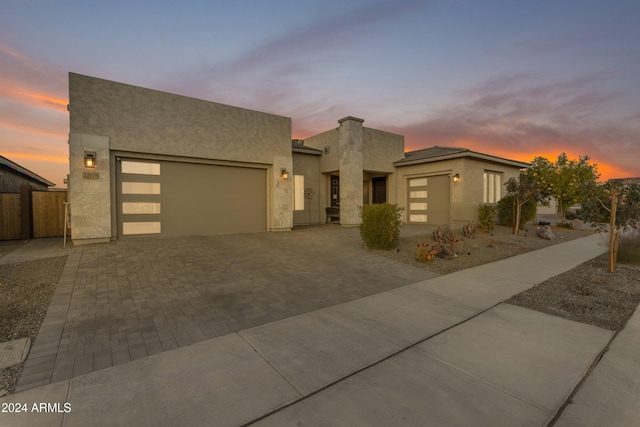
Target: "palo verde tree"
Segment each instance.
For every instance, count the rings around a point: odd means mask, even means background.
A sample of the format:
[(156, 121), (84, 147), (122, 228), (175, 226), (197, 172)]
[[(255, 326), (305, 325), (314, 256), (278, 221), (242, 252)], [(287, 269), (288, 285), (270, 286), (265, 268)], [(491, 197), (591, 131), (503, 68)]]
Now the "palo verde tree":
[(634, 180), (617, 180), (610, 180), (605, 183), (597, 183), (590, 188), (590, 196), (582, 201), (581, 219), (589, 222), (600, 231), (609, 231), (609, 249), (608, 272), (612, 273), (616, 267), (620, 233), (640, 226), (640, 183)]
[(538, 188), (544, 199), (551, 197), (556, 198), (558, 205), (558, 210), (562, 222), (566, 222), (566, 211), (573, 205), (581, 201), (586, 197), (585, 190), (593, 187), (599, 177), (596, 164), (589, 164), (589, 157), (585, 155), (575, 159), (569, 159), (566, 154), (562, 152), (554, 163), (540, 156), (534, 159), (530, 168), (531, 174), (538, 182)]
[(513, 196), (514, 210), (514, 219), (513, 234), (519, 234), (522, 208), (528, 201), (535, 200), (546, 204), (548, 197), (541, 191), (539, 182), (534, 175), (534, 172), (530, 169), (521, 172), (518, 178), (510, 178), (505, 185), (507, 195)]

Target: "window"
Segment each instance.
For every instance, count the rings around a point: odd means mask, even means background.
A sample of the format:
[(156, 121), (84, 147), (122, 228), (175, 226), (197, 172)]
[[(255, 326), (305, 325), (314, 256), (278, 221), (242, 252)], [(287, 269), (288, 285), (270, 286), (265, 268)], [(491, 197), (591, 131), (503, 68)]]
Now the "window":
[(294, 197), (293, 203), (295, 211), (303, 211), (305, 208), (305, 198), (304, 191), (305, 193), (304, 184), (304, 175), (294, 175), (294, 189), (293, 193)]
[(503, 179), (502, 177), (502, 173), (489, 171), (485, 171), (483, 178), (483, 203), (497, 203), (502, 197), (502, 183)]

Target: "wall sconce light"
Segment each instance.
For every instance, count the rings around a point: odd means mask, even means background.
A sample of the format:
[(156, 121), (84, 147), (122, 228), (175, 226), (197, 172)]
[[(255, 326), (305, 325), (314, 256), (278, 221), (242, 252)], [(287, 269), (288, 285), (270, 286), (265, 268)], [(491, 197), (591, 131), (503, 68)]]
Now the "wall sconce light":
[(96, 168), (96, 154), (93, 152), (85, 152), (84, 159), (84, 166), (87, 168)]
[(287, 178), (288, 180), (289, 174), (286, 169), (281, 169), (281, 178), (286, 180)]
[(458, 182), (460, 181), (460, 176), (459, 174), (455, 174), (454, 176), (453, 174), (453, 182), (457, 183)]

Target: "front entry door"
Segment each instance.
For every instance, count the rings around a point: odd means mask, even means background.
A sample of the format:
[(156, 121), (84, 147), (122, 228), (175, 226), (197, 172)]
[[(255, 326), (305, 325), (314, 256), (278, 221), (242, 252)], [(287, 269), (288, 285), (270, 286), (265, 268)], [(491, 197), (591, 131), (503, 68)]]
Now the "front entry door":
[(386, 185), (387, 177), (379, 177), (377, 178), (373, 178), (372, 182), (373, 186), (373, 190), (372, 203), (377, 204), (386, 203)]

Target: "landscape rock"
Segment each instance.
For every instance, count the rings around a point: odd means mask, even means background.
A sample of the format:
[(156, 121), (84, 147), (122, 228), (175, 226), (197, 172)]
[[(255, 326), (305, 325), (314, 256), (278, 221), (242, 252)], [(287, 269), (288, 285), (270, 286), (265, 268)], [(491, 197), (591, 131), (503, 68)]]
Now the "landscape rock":
[(554, 234), (549, 225), (544, 225), (546, 226), (539, 227), (536, 232), (538, 236), (544, 239), (549, 240), (555, 240), (556, 238), (555, 234)]
[(578, 219), (574, 219), (569, 225), (571, 229), (576, 230), (581, 230), (583, 225), (582, 221)]
[(457, 254), (453, 251), (452, 247), (448, 245), (444, 245), (440, 244), (441, 245), (435, 245), (434, 244), (433, 249), (437, 249), (439, 251), (436, 256), (440, 258), (448, 260), (452, 260), (456, 258)]

